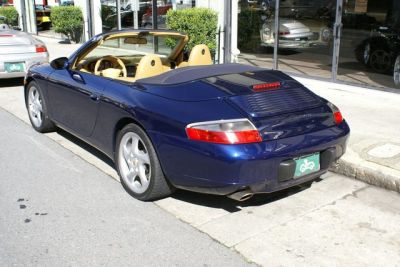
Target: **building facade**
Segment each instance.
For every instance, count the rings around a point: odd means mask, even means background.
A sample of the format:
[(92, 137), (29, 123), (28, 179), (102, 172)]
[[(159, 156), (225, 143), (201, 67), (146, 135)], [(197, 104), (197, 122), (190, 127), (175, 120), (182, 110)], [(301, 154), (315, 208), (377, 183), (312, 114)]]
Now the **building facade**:
[[(167, 10), (198, 7), (207, 7), (219, 12), (217, 37), (219, 41), (219, 62), (231, 61), (278, 69), (299, 76), (309, 76), (370, 86), (396, 88), (395, 79), (397, 74), (400, 81), (400, 1), (396, 0), (224, 0), (36, 0), (36, 4), (49, 6), (71, 4), (81, 7), (84, 14), (84, 29), (83, 40), (100, 33), (115, 29), (132, 28), (166, 28), (165, 19)], [(19, 9), (21, 26), (24, 30), (39, 35), (47, 32), (36, 25), (35, 6), (31, 0), (14, 0), (14, 5)]]

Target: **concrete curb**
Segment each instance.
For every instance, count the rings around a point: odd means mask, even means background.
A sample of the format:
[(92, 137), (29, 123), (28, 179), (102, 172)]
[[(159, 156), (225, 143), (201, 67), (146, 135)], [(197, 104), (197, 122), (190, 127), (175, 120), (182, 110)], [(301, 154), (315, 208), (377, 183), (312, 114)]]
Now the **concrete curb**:
[(346, 154), (340, 159), (336, 165), (331, 167), (330, 171), (350, 177), (367, 183), (376, 186), (390, 190), (400, 193), (400, 171), (371, 162), (363, 159), (357, 154), (348, 148)]

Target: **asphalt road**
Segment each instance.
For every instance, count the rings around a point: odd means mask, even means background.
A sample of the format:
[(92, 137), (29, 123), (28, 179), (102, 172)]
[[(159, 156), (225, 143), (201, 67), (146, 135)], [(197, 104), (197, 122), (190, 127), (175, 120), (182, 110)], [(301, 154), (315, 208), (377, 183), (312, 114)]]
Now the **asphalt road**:
[(122, 187), (107, 175), (45, 136), (37, 133), (28, 125), (0, 108), (0, 266), (100, 266), (104, 265), (113, 266), (242, 266), (249, 265), (239, 254), (214, 241), (208, 236), (202, 233), (153, 204), (136, 201), (123, 191)]

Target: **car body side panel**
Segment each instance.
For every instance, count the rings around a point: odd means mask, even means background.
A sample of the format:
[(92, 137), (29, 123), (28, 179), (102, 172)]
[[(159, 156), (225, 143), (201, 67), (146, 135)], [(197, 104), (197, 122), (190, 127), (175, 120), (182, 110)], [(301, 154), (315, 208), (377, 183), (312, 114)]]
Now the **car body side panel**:
[(57, 123), (83, 136), (91, 136), (96, 121), (99, 104), (97, 97), (101, 95), (104, 87), (102, 81), (105, 80), (101, 77), (85, 73), (75, 73), (82, 78), (82, 81), (78, 81), (72, 78), (73, 72), (67, 69), (60, 70), (56, 70), (51, 74), (49, 79), (48, 94), (51, 99), (52, 118)]
[(122, 84), (119, 82), (108, 79), (104, 79), (104, 94), (101, 98), (98, 119), (91, 139), (96, 140), (98, 146), (111, 157), (113, 157), (114, 149), (114, 135), (115, 127), (118, 121), (125, 118), (130, 118), (134, 120), (148, 132), (160, 132), (167, 136), (178, 136), (181, 138), (186, 138), (186, 134), (185, 129), (186, 125), (194, 121), (203, 121), (214, 120), (217, 113), (219, 119), (229, 119), (242, 118), (243, 116), (228, 104), (221, 99), (216, 99), (207, 101), (191, 102), (181, 102), (157, 96), (147, 92), (131, 84)]

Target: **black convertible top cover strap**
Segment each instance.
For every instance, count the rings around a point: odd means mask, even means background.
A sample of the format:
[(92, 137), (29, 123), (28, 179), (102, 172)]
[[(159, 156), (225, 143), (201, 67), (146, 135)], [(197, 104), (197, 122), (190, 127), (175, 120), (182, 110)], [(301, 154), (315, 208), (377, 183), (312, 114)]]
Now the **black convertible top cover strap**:
[(137, 83), (145, 85), (170, 85), (183, 83), (215, 76), (230, 74), (249, 72), (261, 71), (266, 69), (258, 67), (253, 66), (234, 63), (229, 63), (227, 64), (221, 64), (200, 66), (196, 66), (180, 68), (175, 69), (156, 76), (151, 77), (138, 80), (137, 79)]

